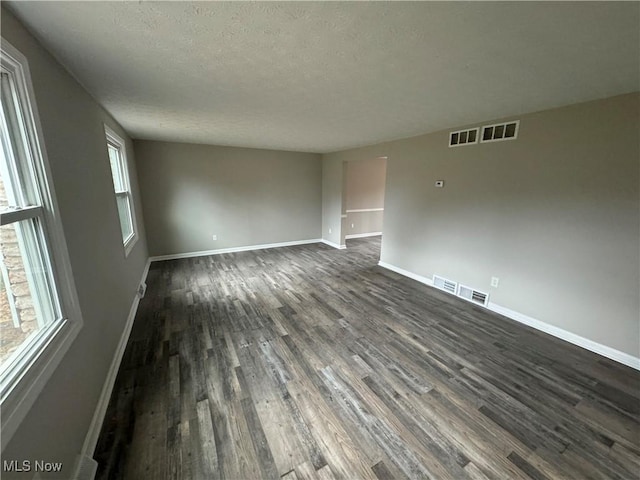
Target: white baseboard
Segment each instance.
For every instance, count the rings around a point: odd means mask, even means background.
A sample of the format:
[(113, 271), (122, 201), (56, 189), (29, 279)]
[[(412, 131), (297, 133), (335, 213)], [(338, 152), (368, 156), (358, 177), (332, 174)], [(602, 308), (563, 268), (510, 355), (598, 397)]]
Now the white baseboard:
[[(496, 304), (490, 301), (486, 308), (494, 312), (553, 336), (635, 369), (640, 371), (640, 358), (631, 355), (608, 346), (599, 343), (563, 329), (533, 318), (521, 313)], [(414, 273), (381, 261), (378, 265), (429, 286), (433, 285), (432, 279), (418, 275)]]
[(151, 261), (152, 261), (151, 258), (148, 258), (146, 263), (143, 272), (140, 283), (146, 283), (146, 281), (150, 267)]
[(320, 242), (337, 249), (346, 249), (346, 245), (340, 245), (336, 243), (329, 241), (325, 239), (322, 239)]
[[(72, 480), (94, 480), (95, 476), (97, 472), (98, 464), (94, 459), (88, 456), (84, 455), (79, 455), (76, 460), (74, 471), (75, 473)], [(33, 478), (36, 480), (36, 477)]]
[(591, 340), (571, 332), (533, 318), (521, 313), (496, 304), (489, 301), (488, 309), (521, 323), (583, 348), (628, 366), (640, 371), (640, 359), (631, 355)]
[(275, 248), (309, 244), (324, 242), (322, 239), (307, 239), (309, 240), (304, 240), (265, 244), (234, 247), (213, 250), (190, 252), (157, 256), (150, 257), (151, 262), (164, 260), (168, 260), (188, 258), (239, 252), (255, 250)]
[(421, 283), (425, 284), (429, 286), (433, 286), (433, 280), (429, 278), (421, 276), (412, 272), (403, 269), (387, 263), (380, 261), (378, 265), (386, 269), (390, 270), (399, 274), (415, 280)]
[[(140, 299), (138, 293), (136, 292), (122, 333), (113, 358), (94, 413), (91, 424), (87, 433), (79, 459), (83, 461), (77, 461), (73, 479), (91, 480), (87, 475), (87, 460), (92, 458), (95, 450), (106, 412), (115, 382), (132, 328)], [(150, 266), (151, 260), (148, 258), (141, 279), (138, 285), (146, 281), (147, 276)]]
[(370, 233), (353, 234), (347, 235), (346, 234), (345, 239), (352, 239), (370, 237), (377, 236), (381, 236), (383, 232), (368, 232)]

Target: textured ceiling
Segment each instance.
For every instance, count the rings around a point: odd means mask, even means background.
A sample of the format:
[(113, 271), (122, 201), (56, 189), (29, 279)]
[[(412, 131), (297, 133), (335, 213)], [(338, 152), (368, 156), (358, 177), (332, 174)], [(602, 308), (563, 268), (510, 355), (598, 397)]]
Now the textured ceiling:
[(9, 2), (10, 8), (134, 138), (320, 152), (328, 152), (467, 124), (640, 90), (640, 3), (416, 2), (222, 2), (51, 2)]

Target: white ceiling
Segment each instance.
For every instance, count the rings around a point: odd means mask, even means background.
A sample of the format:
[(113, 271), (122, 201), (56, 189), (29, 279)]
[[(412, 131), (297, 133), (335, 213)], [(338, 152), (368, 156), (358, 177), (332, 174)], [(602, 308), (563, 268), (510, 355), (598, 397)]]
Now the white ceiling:
[(399, 2), (53, 2), (9, 2), (10, 8), (44, 44), (134, 138), (317, 152), (328, 152), (447, 128), (640, 90), (640, 2), (567, 3)]

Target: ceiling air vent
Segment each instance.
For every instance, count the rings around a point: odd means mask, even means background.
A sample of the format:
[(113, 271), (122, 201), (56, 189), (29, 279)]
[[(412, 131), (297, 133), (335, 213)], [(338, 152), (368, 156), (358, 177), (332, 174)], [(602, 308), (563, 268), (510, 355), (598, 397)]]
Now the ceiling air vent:
[(450, 132), (449, 147), (451, 147), (474, 144), (478, 144), (478, 128), (473, 129)]
[(481, 143), (491, 142), (509, 140), (513, 140), (517, 138), (519, 124), (519, 120), (500, 124), (483, 126), (482, 128)]
[(445, 291), (454, 295), (456, 294), (457, 284), (456, 282), (434, 275), (433, 278), (433, 284), (435, 287)]
[(458, 296), (472, 302), (480, 305), (487, 306), (488, 300), (488, 294), (483, 292), (478, 291), (469, 287), (463, 285), (459, 285), (458, 292)]

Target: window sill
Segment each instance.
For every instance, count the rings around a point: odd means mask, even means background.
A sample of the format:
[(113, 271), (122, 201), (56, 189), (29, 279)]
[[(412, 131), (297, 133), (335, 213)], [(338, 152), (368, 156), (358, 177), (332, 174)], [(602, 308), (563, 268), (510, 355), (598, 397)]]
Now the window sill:
[(82, 323), (78, 320), (72, 321), (66, 320), (54, 331), (49, 334), (37, 356), (32, 358), (28, 367), (20, 379), (16, 381), (10, 390), (3, 396), (0, 407), (2, 411), (2, 421), (1, 452), (5, 448), (52, 375), (82, 328)]
[(135, 245), (137, 242), (139, 237), (137, 233), (134, 233), (124, 244), (125, 259), (126, 258), (127, 258)]

